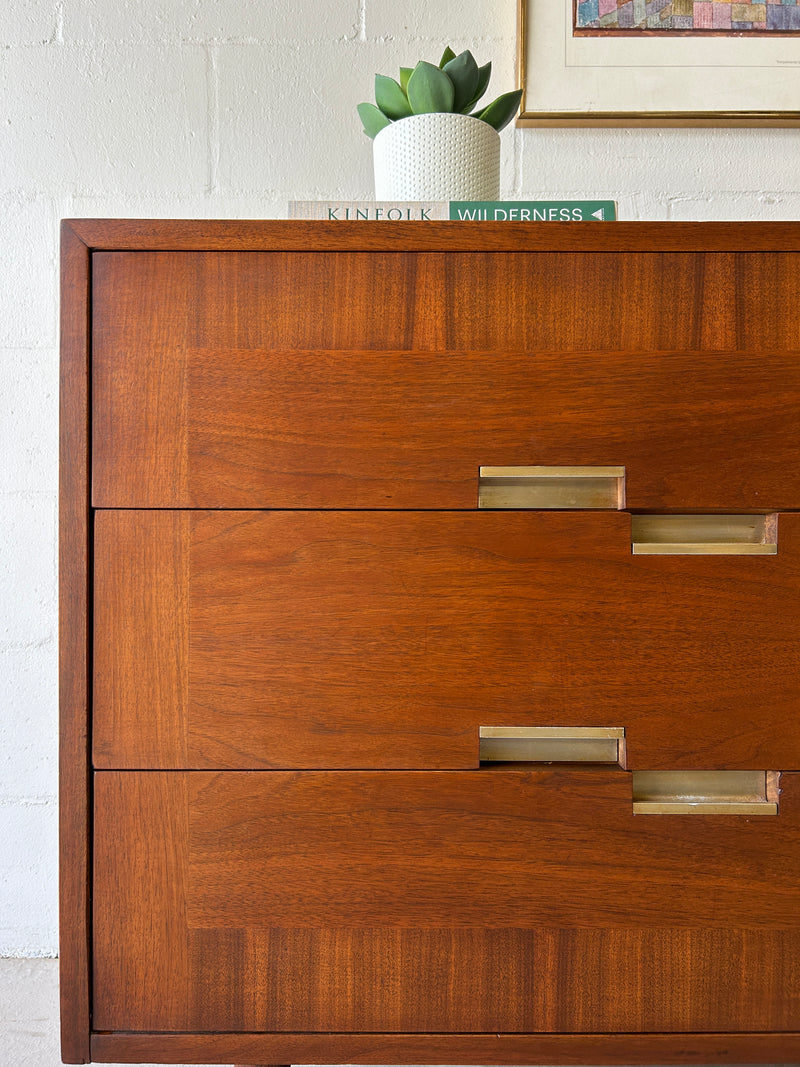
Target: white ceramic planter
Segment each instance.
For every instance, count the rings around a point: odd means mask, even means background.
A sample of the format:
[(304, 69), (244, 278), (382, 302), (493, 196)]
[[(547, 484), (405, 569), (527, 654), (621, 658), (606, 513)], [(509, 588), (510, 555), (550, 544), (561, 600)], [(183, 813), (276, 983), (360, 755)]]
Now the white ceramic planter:
[(465, 115), (446, 113), (432, 113), (412, 116), (392, 123), (379, 132), (373, 142), (373, 152), (376, 199), (393, 201), (412, 200), (497, 200), (499, 196), (500, 172), (500, 137), (498, 132), (485, 122)]

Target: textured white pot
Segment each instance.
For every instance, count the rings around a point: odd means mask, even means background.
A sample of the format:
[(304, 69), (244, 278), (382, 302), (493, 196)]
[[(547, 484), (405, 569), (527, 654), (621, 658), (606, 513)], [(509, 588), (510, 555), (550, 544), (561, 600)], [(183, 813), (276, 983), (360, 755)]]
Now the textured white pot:
[(497, 200), (499, 196), (500, 170), (500, 135), (486, 122), (464, 115), (449, 113), (431, 113), (412, 116), (392, 123), (379, 132), (373, 142), (373, 153), (376, 200)]

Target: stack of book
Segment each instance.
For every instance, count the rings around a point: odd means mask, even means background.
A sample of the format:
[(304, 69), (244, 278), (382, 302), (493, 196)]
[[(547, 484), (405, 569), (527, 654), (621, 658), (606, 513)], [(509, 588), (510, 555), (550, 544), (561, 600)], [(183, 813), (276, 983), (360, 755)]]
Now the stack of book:
[(288, 208), (288, 218), (295, 219), (338, 221), (427, 221), (431, 220), (531, 222), (616, 221), (616, 202), (599, 200), (583, 201), (565, 200), (561, 201), (479, 201), (401, 202), (363, 201), (290, 201)]

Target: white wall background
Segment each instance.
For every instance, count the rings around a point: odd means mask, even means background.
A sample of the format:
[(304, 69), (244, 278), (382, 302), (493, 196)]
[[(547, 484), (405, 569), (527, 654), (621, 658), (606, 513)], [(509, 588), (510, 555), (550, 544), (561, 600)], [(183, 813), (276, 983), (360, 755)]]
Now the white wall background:
[[(495, 95), (514, 86), (515, 0), (462, 0), (449, 4), (427, 0), (187, 0), (0, 0), (0, 531), (0, 956), (56, 955), (56, 732), (57, 234), (60, 217), (281, 217), (290, 198), (354, 199), (371, 197), (371, 150), (354, 113), (356, 102), (371, 98), (373, 75), (426, 58), (437, 61), (445, 43), (493, 61)], [(623, 219), (788, 219), (800, 217), (800, 130), (505, 130), (503, 196), (616, 198)]]

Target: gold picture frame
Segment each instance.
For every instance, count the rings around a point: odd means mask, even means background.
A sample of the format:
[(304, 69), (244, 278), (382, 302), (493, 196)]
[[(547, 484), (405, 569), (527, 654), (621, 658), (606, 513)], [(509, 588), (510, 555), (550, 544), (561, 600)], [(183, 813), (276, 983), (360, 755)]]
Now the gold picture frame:
[[(516, 125), (520, 127), (800, 127), (800, 110), (768, 107), (753, 108), (730, 106), (714, 109), (647, 107), (635, 110), (620, 107), (619, 92), (610, 95), (608, 107), (597, 106), (589, 93), (583, 107), (580, 98), (580, 79), (589, 70), (596, 72), (599, 68), (620, 73), (634, 86), (636, 71), (646, 67), (649, 73), (660, 68), (642, 61), (620, 66), (601, 53), (610, 49), (623, 56), (626, 43), (618, 35), (612, 45), (598, 36), (584, 38), (576, 45), (569, 41), (566, 23), (570, 0), (518, 0), (517, 27), (517, 59), (518, 83), (524, 92)], [(786, 87), (780, 86), (781, 94), (800, 104), (800, 33), (786, 34), (759, 35), (759, 54), (767, 55), (763, 45), (778, 40), (790, 58), (742, 65), (749, 85), (757, 87), (759, 70), (766, 82), (760, 95), (765, 98), (785, 76)], [(744, 35), (715, 36), (712, 47), (714, 62), (704, 67), (701, 52), (710, 48), (708, 37), (701, 46), (694, 35), (674, 35), (669, 47), (680, 56), (675, 37), (681, 36), (686, 53), (694, 52), (690, 70), (697, 80), (699, 96), (704, 83), (712, 82), (717, 96), (721, 70), (730, 79), (748, 42)], [(678, 93), (691, 91), (685, 77), (686, 67), (672, 63), (663, 67), (662, 84), (668, 84), (669, 70), (677, 68), (675, 87)], [(592, 41), (597, 52), (597, 63), (571, 63), (570, 48), (580, 49), (583, 56), (591, 55)], [(544, 46), (535, 31), (545, 22), (551, 36)], [(652, 46), (641, 39), (627, 48), (633, 53)], [(563, 33), (563, 56), (559, 39), (552, 30)], [(559, 85), (568, 90), (559, 101)], [(734, 85), (731, 96), (744, 92)], [(653, 42), (659, 31), (646, 39)], [(535, 66), (538, 74), (528, 76)], [(663, 40), (657, 42), (663, 54)], [(641, 102), (637, 84), (636, 100)], [(600, 80), (594, 73), (594, 86)], [(726, 62), (725, 49), (731, 54)]]

